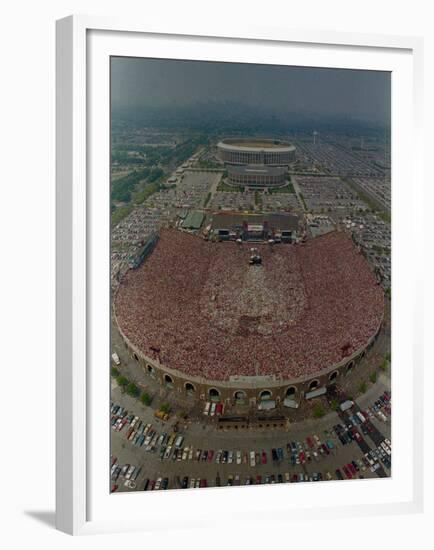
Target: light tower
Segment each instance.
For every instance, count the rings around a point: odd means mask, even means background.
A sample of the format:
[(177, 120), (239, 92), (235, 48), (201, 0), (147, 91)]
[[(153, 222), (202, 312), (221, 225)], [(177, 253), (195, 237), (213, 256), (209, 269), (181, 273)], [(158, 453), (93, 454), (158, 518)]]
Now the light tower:
[(318, 134), (318, 132), (317, 131), (313, 131), (313, 143), (315, 146), (316, 142), (316, 137)]

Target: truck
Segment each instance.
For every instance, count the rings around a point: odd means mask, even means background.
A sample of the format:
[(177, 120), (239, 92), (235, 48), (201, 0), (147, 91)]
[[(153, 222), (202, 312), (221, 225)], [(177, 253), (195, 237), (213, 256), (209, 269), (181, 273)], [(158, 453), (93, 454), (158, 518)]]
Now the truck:
[(121, 362), (119, 357), (117, 353), (115, 351), (112, 355), (112, 359), (114, 363), (118, 366), (120, 366)]
[(350, 400), (346, 400), (340, 404), (340, 410), (343, 412), (351, 408), (354, 404), (354, 402)]
[(163, 411), (159, 410), (158, 410), (154, 412), (154, 416), (159, 419), (163, 421), (167, 421), (169, 418), (169, 414)]

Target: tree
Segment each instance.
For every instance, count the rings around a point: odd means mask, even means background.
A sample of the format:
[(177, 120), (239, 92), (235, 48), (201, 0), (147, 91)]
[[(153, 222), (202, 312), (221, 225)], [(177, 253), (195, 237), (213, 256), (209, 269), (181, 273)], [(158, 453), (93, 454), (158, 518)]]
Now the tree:
[(367, 385), (365, 381), (362, 381), (359, 385), (359, 392), (361, 393), (365, 393), (367, 390)]
[(339, 403), (337, 399), (333, 399), (330, 404), (331, 408), (336, 411), (337, 409), (338, 411)]
[(315, 418), (321, 418), (325, 415), (325, 411), (323, 406), (321, 406), (323, 405), (319, 403), (314, 407), (313, 412), (314, 419)]
[(132, 382), (129, 382), (126, 388), (126, 390), (127, 394), (133, 397), (137, 397), (140, 393), (140, 391), (136, 384)]
[(112, 366), (111, 369), (111, 376), (116, 378), (117, 377), (118, 377), (120, 373), (119, 372), (119, 371), (116, 367)]
[(117, 378), (116, 376), (116, 381), (121, 388), (123, 389), (127, 386), (129, 382), (127, 378), (123, 376), (118, 376)]
[(381, 371), (385, 372), (387, 369), (389, 365), (389, 363), (387, 359), (385, 358), (382, 362), (379, 367)]
[(167, 413), (167, 415), (170, 411), (170, 405), (168, 403), (163, 403), (160, 407), (160, 409), (163, 413)]
[(149, 406), (151, 403), (151, 399), (148, 393), (144, 392), (143, 392), (140, 397), (140, 401), (146, 406)]
[(374, 383), (377, 381), (377, 374), (378, 373), (374, 372), (373, 373), (372, 372), (370, 376), (370, 380), (373, 384)]

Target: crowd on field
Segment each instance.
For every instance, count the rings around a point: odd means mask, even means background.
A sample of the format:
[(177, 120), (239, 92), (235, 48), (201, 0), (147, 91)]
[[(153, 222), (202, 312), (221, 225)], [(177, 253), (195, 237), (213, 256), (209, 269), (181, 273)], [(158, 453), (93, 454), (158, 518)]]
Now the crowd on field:
[(262, 265), (249, 265), (250, 245), (231, 242), (213, 243), (174, 229), (162, 230), (157, 247), (140, 268), (131, 270), (124, 277), (117, 293), (115, 307), (118, 322), (124, 335), (146, 355), (169, 367), (190, 375), (216, 380), (227, 380), (232, 376), (274, 375), (282, 379), (291, 379), (310, 375), (342, 360), (366, 345), (379, 327), (383, 313), (383, 291), (377, 284), (368, 264), (345, 233), (334, 232), (294, 245), (256, 245), (262, 258)]

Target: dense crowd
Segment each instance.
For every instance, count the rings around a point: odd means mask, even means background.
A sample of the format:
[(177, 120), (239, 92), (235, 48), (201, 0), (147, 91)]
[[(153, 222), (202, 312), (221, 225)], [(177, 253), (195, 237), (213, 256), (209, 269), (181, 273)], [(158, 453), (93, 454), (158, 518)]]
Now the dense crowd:
[(141, 267), (126, 274), (118, 291), (115, 305), (118, 322), (122, 331), (144, 354), (157, 360), (162, 364), (190, 375), (216, 380), (227, 380), (232, 376), (274, 375), (281, 379), (291, 379), (312, 374), (340, 361), (365, 345), (378, 328), (383, 314), (383, 291), (377, 284), (366, 261), (345, 234), (334, 232), (311, 240), (302, 245), (259, 245), (262, 266), (249, 266), (250, 248), (248, 244), (212, 243), (176, 230), (162, 230), (157, 247)]

